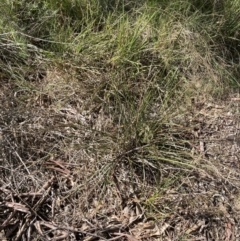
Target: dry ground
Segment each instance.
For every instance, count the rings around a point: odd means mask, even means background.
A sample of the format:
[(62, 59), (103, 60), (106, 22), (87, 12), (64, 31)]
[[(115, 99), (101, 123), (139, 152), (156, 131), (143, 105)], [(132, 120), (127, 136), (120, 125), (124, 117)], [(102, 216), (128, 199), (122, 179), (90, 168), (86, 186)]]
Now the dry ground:
[(233, 95), (221, 101), (207, 100), (200, 97), (192, 100), (187, 109), (187, 115), (173, 121), (185, 125), (187, 132), (181, 136), (188, 140), (189, 147), (195, 159), (185, 165), (177, 165), (166, 162), (157, 163), (144, 157), (144, 148), (128, 148), (124, 151), (120, 150), (113, 134), (118, 130), (110, 116), (106, 115), (102, 109), (88, 107), (88, 110), (81, 108), (89, 99), (76, 91), (72, 76), (66, 73), (61, 73), (57, 70), (51, 70), (38, 82), (32, 84), (32, 89), (22, 88), (8, 82), (2, 85), (0, 94), (1, 102), (1, 143), (0, 176), (1, 184), (0, 223), (2, 239), (17, 240), (127, 240), (238, 240), (240, 231), (239, 219), (240, 215), (239, 145), (239, 128), (240, 122), (239, 111), (240, 97)]
[(151, 240), (239, 240), (240, 184), (238, 171), (239, 167), (239, 103), (239, 72), (240, 6), (237, 0), (218, 1), (215, 5), (210, 1), (63, 1), (9, 1), (5, 0), (0, 11), (3, 15), (0, 19), (0, 79), (1, 83), (0, 94), (0, 239), (29, 241), (46, 240), (92, 241), (97, 240), (126, 240), (130, 241)]

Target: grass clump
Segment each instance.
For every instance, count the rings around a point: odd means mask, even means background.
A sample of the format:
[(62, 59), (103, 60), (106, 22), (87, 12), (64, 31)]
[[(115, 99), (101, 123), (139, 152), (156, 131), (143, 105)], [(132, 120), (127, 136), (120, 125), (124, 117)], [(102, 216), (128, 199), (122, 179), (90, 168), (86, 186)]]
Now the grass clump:
[[(219, 172), (218, 167), (210, 172), (202, 138), (205, 126), (211, 127), (203, 117), (205, 110), (203, 100), (208, 102), (219, 101), (239, 90), (238, 72), (239, 33), (238, 14), (240, 7), (239, 1), (178, 1), (141, 1), (137, 3), (128, 1), (66, 0), (59, 2), (50, 0), (34, 1), (5, 1), (0, 24), (0, 74), (3, 84), (3, 89), (0, 94), (2, 103), (1, 112), (1, 157), (3, 171), (1, 181), (5, 212), (0, 215), (6, 237), (18, 240), (30, 237), (35, 240), (75, 236), (74, 240), (92, 237), (109, 240), (117, 231), (125, 235), (127, 231), (139, 239), (159, 236), (166, 238), (196, 237), (201, 232), (210, 233), (219, 214), (207, 211), (207, 207), (217, 206), (214, 186)], [(194, 223), (198, 219), (208, 223), (209, 230), (200, 225), (192, 227), (189, 220)], [(207, 192), (204, 187), (208, 181), (214, 183)], [(153, 231), (145, 231), (144, 225), (153, 225)], [(204, 203), (203, 215), (196, 211), (201, 208)]]

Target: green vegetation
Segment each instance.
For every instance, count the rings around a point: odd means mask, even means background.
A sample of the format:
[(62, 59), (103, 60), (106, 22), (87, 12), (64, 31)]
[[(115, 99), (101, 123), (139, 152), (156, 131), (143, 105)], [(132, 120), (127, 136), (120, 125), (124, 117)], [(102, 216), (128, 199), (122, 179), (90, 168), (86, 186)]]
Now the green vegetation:
[[(119, 214), (134, 197), (145, 210), (146, 217), (150, 216), (158, 222), (164, 222), (171, 219), (185, 203), (183, 196), (177, 204), (174, 194), (182, 192), (188, 179), (194, 181), (192, 175), (199, 176), (218, 175), (218, 171), (214, 171), (196, 147), (196, 133), (199, 129), (198, 114), (198, 102), (209, 103), (225, 100), (230, 94), (239, 92), (240, 67), (239, 62), (240, 40), (240, 1), (236, 0), (215, 1), (199, 0), (148, 1), (90, 0), (45, 0), (41, 1), (31, 0), (3, 0), (0, 9), (0, 44), (1, 116), (1, 155), (3, 171), (1, 178), (1, 185), (10, 190), (19, 198), (22, 193), (37, 192), (54, 174), (57, 178), (48, 184), (58, 190), (59, 210), (71, 204), (72, 209), (51, 218), (52, 210), (47, 211), (48, 220), (56, 222), (62, 227), (68, 222), (68, 227), (81, 228), (83, 215), (90, 221), (94, 211), (99, 223), (104, 227), (105, 218)], [(46, 198), (37, 204), (29, 197), (20, 204), (31, 206), (35, 213), (31, 220), (46, 220), (37, 208), (51, 202)], [(27, 232), (28, 225), (23, 225), (26, 216), (20, 216), (24, 221), (18, 227), (23, 232), (10, 234), (19, 237)], [(183, 232), (175, 235), (182, 241), (186, 237), (195, 237)], [(9, 213), (0, 214), (1, 221), (7, 219)], [(35, 239), (42, 233), (38, 231), (32, 234)], [(132, 224), (121, 230), (125, 232), (132, 228)], [(166, 230), (162, 229), (159, 235), (163, 235), (169, 226), (164, 226)], [(194, 203), (187, 204), (194, 209)], [(208, 195), (201, 200), (209, 200)], [(106, 238), (107, 233), (100, 233)]]

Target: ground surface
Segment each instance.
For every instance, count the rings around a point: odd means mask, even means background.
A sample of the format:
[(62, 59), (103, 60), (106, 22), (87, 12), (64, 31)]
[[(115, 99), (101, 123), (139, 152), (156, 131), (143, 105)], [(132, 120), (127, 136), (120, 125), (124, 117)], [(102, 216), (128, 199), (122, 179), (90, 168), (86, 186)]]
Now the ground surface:
[[(11, 106), (10, 111), (6, 108), (2, 108), (1, 133), (2, 158), (1, 163), (1, 209), (0, 216), (3, 230), (2, 237), (14, 240), (105, 240), (126, 239), (130, 241), (145, 240), (238, 240), (240, 231), (239, 217), (240, 213), (239, 144), (239, 127), (240, 123), (239, 108), (240, 101), (239, 96), (232, 95), (217, 103), (203, 99), (193, 99), (188, 107), (187, 115), (176, 122), (184, 122), (187, 131), (185, 137), (193, 154), (198, 153), (199, 159), (194, 159), (189, 163), (178, 165), (167, 163), (157, 164), (148, 159), (133, 158), (132, 153), (144, 151), (140, 148), (133, 148), (117, 155), (113, 153), (115, 142), (109, 136), (113, 128), (110, 120), (100, 110), (93, 115), (85, 112), (79, 113), (76, 102), (62, 109), (51, 108), (51, 97), (39, 95), (35, 101), (36, 109), (21, 109), (16, 101), (8, 101), (18, 94), (7, 84), (0, 97), (4, 107)], [(98, 152), (88, 151), (92, 148), (98, 150), (98, 145), (106, 145), (104, 155)], [(105, 128), (111, 129), (106, 135)], [(46, 160), (46, 152), (50, 153)]]
[(0, 232), (0, 238), (15, 241), (69, 241), (126, 240), (130, 241), (151, 240), (184, 240), (223, 241), (240, 240), (240, 194), (239, 163), (240, 129), (239, 63), (240, 41), (240, 0), (208, 1), (173, 0), (169, 1), (70, 0), (54, 1), (50, 0), (36, 1), (15, 0), (11, 1), (3, 0), (0, 22)]

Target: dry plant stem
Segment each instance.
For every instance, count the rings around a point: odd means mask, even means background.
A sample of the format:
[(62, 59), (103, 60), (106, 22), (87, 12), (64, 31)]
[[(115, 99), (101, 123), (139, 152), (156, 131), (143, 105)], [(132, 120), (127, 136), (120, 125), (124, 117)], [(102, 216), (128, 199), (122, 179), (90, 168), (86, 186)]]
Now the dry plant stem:
[[(35, 41), (41, 41), (51, 43), (57, 43), (66, 45), (70, 45), (72, 43), (62, 42), (48, 40), (41, 38), (34, 37), (26, 34), (22, 32), (19, 32), (19, 34), (20, 34), (34, 40)], [(36, 48), (35, 44), (34, 46), (33, 44), (32, 46)]]
[(28, 228), (27, 231), (27, 240), (30, 241), (31, 240), (31, 236), (33, 225), (34, 227), (34, 223), (36, 220), (36, 216), (30, 223)]
[[(49, 223), (42, 221), (40, 222), (39, 223), (39, 224), (47, 227), (51, 229), (53, 230), (51, 231), (54, 231), (58, 229), (59, 228)], [(62, 240), (68, 237), (69, 233), (68, 235), (68, 232), (62, 230), (62, 232), (63, 234), (53, 239), (55, 241)], [(42, 230), (41, 233), (43, 233)]]
[(120, 237), (125, 237), (129, 240), (127, 241), (138, 241), (138, 239), (137, 239), (131, 235), (122, 233), (113, 233), (114, 235), (118, 235), (118, 239)]
[(38, 192), (38, 194), (43, 194), (41, 193), (46, 191), (45, 190), (49, 188), (49, 186), (50, 188), (53, 183), (55, 179), (55, 176), (52, 176), (50, 180), (46, 181), (42, 187)]
[(17, 152), (12, 146), (8, 139), (6, 138), (5, 138), (8, 143), (11, 147), (18, 158), (22, 164), (29, 175), (31, 175), (27, 167), (20, 156)]
[(16, 210), (15, 210), (12, 212), (11, 213), (9, 216), (0, 227), (0, 231), (4, 228), (8, 226), (11, 220), (14, 216), (16, 214)]
[(44, 221), (40, 221), (39, 223), (40, 225), (44, 225), (51, 228), (55, 230), (57, 229), (61, 230), (65, 230), (67, 231), (80, 233), (86, 235), (87, 235), (98, 238), (102, 239), (107, 241), (108, 239), (105, 238), (96, 234), (90, 233), (91, 232), (82, 231), (77, 229), (64, 227), (51, 224), (47, 223)]
[(36, 229), (41, 236), (43, 237), (44, 235), (41, 229), (40, 225), (40, 221), (37, 221), (33, 224)]
[(45, 164), (49, 170), (50, 169), (51, 169), (63, 174), (67, 177), (70, 175), (70, 171), (63, 165), (62, 165), (60, 161), (59, 161), (50, 160), (45, 163)]
[(21, 229), (19, 229), (17, 234), (15, 240), (16, 241), (20, 240), (22, 238), (22, 234), (24, 233), (27, 228), (28, 222), (27, 221), (22, 225)]
[[(22, 193), (17, 196), (23, 197), (22, 198), (31, 196), (35, 197), (38, 196), (42, 196), (42, 193), (37, 192), (35, 193)], [(16, 196), (16, 194), (13, 195)]]

